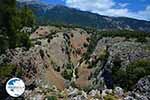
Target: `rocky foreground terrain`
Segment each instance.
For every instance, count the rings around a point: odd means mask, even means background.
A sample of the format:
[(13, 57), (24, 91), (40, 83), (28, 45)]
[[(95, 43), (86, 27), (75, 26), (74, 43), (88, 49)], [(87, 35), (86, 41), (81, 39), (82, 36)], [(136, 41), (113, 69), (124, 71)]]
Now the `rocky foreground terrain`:
[[(150, 71), (147, 67), (147, 70), (141, 69), (139, 71), (144, 77), (140, 76), (140, 78), (133, 86), (128, 89), (124, 86), (123, 87), (124, 81), (119, 81), (124, 78), (122, 75), (120, 80), (113, 80), (113, 72), (114, 73), (121, 70), (125, 71), (129, 71), (127, 66), (139, 60), (150, 61), (150, 38), (147, 37), (147, 42), (143, 43), (136, 41), (136, 38), (114, 37), (102, 37), (94, 44), (95, 46), (90, 47), (92, 40), (91, 38), (93, 34), (92, 32), (90, 33), (86, 30), (79, 28), (70, 28), (51, 26), (40, 26), (36, 31), (32, 33), (30, 37), (32, 41), (33, 45), (29, 50), (22, 48), (11, 49), (7, 50), (6, 54), (2, 54), (0, 57), (0, 65), (5, 66), (3, 65), (16, 66), (6, 72), (8, 77), (0, 76), (0, 99), (5, 100), (13, 100), (13, 98), (9, 97), (4, 91), (5, 82), (11, 77), (19, 77), (23, 79), (26, 85), (26, 91), (20, 99), (23, 98), (26, 100), (150, 100), (150, 75), (144, 74), (146, 71), (150, 73)], [(150, 67), (150, 64), (146, 66)]]

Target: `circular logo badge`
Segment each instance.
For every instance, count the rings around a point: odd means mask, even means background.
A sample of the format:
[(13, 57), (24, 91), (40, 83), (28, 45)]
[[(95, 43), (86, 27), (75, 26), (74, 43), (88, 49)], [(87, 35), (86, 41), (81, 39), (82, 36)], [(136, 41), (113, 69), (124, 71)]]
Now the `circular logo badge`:
[(18, 97), (22, 95), (24, 93), (25, 89), (25, 85), (23, 81), (24, 80), (22, 80), (18, 78), (13, 78), (9, 80), (6, 84), (6, 90), (9, 95), (13, 97)]

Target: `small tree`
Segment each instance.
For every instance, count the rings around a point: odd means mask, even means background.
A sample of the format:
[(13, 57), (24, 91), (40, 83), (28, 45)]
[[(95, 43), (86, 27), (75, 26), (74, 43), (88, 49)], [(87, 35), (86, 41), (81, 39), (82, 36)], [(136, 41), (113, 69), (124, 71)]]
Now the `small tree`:
[(21, 9), (20, 14), (21, 19), (22, 17), (21, 24), (23, 26), (25, 26), (30, 27), (34, 25), (35, 23), (35, 18), (31, 10), (27, 8), (29, 7), (25, 6)]
[(62, 76), (66, 79), (71, 80), (73, 76), (73, 69), (74, 67), (72, 63), (68, 63), (65, 68), (66, 69), (62, 72)]
[(71, 80), (73, 76), (73, 70), (69, 69), (65, 69), (62, 74), (63, 77), (68, 80)]
[(147, 41), (146, 37), (141, 36), (139, 37), (138, 37), (136, 41), (139, 42), (143, 43), (146, 42), (147, 42)]
[[(0, 0), (0, 29), (1, 33), (0, 31), (0, 37), (1, 35), (3, 36), (5, 40), (0, 40), (1, 44), (3, 43), (7, 43), (6, 44), (0, 45), (0, 49), (1, 48), (5, 49), (3, 51), (8, 48), (14, 48), (20, 46), (24, 46), (28, 48), (30, 47), (30, 43), (29, 36), (26, 34), (19, 31), (25, 26), (33, 26), (33, 25), (35, 21), (34, 22), (34, 17), (31, 10), (27, 9), (27, 7), (25, 7), (21, 10), (18, 10), (16, 7), (16, 0)], [(6, 38), (8, 39), (5, 39)]]

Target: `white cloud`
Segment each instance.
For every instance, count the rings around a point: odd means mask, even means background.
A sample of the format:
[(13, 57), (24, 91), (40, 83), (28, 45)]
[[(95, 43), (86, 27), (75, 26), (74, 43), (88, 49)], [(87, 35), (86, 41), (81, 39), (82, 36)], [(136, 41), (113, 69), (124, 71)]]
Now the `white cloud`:
[(145, 18), (148, 20), (150, 20), (150, 4), (149, 7), (148, 5), (144, 11), (140, 11), (138, 12), (139, 18), (142, 18), (140, 19)]
[(90, 11), (101, 10), (110, 9), (111, 7), (115, 5), (115, 3), (111, 0), (66, 0), (66, 4), (71, 7), (78, 8), (82, 10), (92, 10)]
[(16, 1), (22, 2), (33, 1), (39, 1), (37, 0), (18, 0)]
[[(66, 0), (65, 2), (67, 6), (79, 9), (85, 11), (89, 11), (103, 15), (114, 16), (120, 16), (131, 17), (139, 19), (150, 20), (150, 6), (147, 6), (145, 9), (145, 10), (135, 12), (131, 12), (126, 6), (129, 4), (127, 3), (117, 3), (112, 0)], [(119, 6), (119, 9), (118, 7), (116, 8), (114, 7)]]
[(129, 5), (129, 3), (118, 3), (119, 6), (123, 8)]

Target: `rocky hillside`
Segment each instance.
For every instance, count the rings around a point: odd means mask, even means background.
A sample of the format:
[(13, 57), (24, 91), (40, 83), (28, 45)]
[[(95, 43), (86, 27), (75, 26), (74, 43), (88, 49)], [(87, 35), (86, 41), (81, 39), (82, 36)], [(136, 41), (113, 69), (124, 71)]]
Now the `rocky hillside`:
[(136, 30), (141, 31), (150, 32), (150, 22), (148, 21), (134, 19), (130, 18), (122, 17), (114, 17), (104, 16), (97, 14), (84, 11), (76, 10), (78, 9), (69, 8), (65, 6), (59, 5), (50, 5), (42, 3), (38, 1), (28, 1), (26, 2), (18, 2), (18, 7), (22, 7), (25, 5), (32, 9), (37, 19), (38, 23), (43, 25), (52, 24), (67, 24), (80, 26), (89, 27), (100, 29), (123, 29)]
[[(5, 54), (0, 55), (0, 88), (0, 99), (11, 99), (3, 90), (7, 79), (14, 76), (22, 78), (25, 82), (26, 86), (26, 90), (24, 94), (21, 98), (24, 98), (28, 100), (56, 100), (53, 98), (57, 98), (59, 100), (133, 100), (149, 100), (150, 94), (150, 79), (148, 75), (150, 75), (150, 40), (149, 36), (141, 35), (139, 36), (143, 36), (142, 38), (135, 35), (129, 34), (128, 31), (119, 31), (119, 32), (124, 32), (130, 36), (130, 37), (121, 36), (117, 34), (109, 35), (104, 36), (102, 32), (93, 31), (88, 29), (74, 28), (68, 27), (46, 26), (40, 26), (29, 36), (32, 41), (32, 47), (28, 50), (24, 48), (8, 49)], [(112, 32), (107, 31), (108, 34)]]

